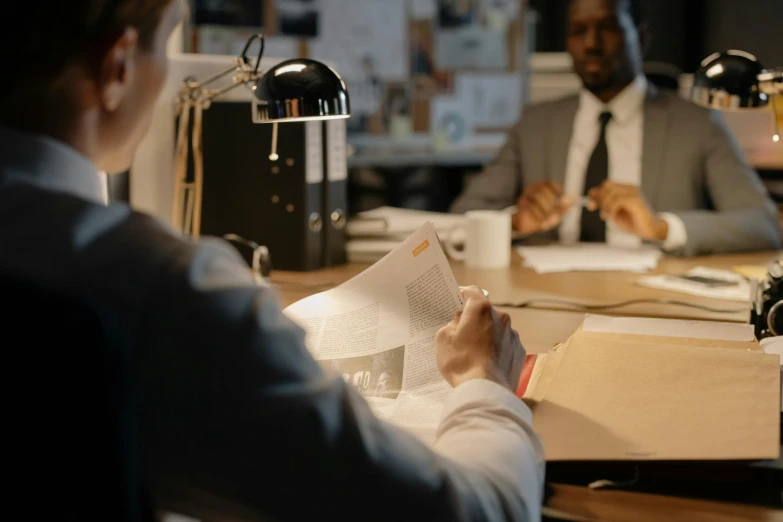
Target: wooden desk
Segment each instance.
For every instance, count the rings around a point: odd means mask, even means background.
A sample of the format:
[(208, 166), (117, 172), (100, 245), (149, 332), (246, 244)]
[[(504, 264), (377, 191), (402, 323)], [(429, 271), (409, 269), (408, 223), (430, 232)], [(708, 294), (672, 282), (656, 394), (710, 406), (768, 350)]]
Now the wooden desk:
[[(583, 487), (556, 484), (554, 494), (547, 505), (552, 511), (552, 519), (588, 521), (634, 521), (639, 522), (682, 521), (727, 522), (750, 521), (779, 522), (783, 521), (783, 511), (757, 506), (690, 499), (659, 495), (607, 490), (594, 491)], [(573, 518), (557, 517), (558, 513), (570, 514)]]
[[(511, 317), (515, 329), (519, 332), (521, 340), (528, 353), (544, 353), (557, 344), (564, 341), (576, 330), (583, 320), (584, 316), (583, 312), (531, 309), (504, 309)], [(293, 277), (289, 274), (285, 274), (285, 282), (281, 283), (282, 276), (272, 276), (273, 284), (280, 283), (278, 290), (282, 306), (287, 306), (310, 295), (323, 291), (337, 285), (337, 275), (345, 276), (348, 272), (343, 269), (336, 269), (332, 271), (326, 271), (306, 276), (301, 274), (297, 277)], [(311, 280), (311, 285), (306, 284), (304, 280)], [(351, 268), (358, 269), (357, 265)]]
[[(547, 504), (547, 520), (570, 520), (618, 522), (642, 522), (666, 520), (731, 522), (736, 521), (783, 521), (783, 511), (753, 506), (611, 490), (595, 491), (579, 486), (554, 484), (554, 494)], [(491, 301), (508, 300), (518, 301), (540, 296), (574, 298), (593, 303), (616, 301), (639, 297), (667, 297), (715, 306), (736, 307), (730, 302), (721, 303), (712, 300), (643, 288), (632, 283), (636, 275), (616, 272), (596, 273), (537, 274), (521, 266), (519, 258), (510, 269), (492, 271), (472, 270), (454, 262), (453, 269), (460, 284), (477, 284), (489, 290)], [(584, 313), (566, 310), (532, 307), (521, 309), (507, 309), (528, 353), (542, 353), (568, 338), (583, 320)], [(282, 306), (287, 306), (308, 296), (336, 286), (367, 268), (369, 264), (350, 264), (344, 266), (308, 273), (273, 272), (271, 282), (277, 287)], [(775, 253), (688, 259), (665, 259), (655, 272), (662, 273), (681, 273), (695, 266), (702, 265), (728, 269), (737, 264), (766, 264), (776, 257)], [(720, 315), (661, 305), (640, 305), (619, 312), (630, 314), (670, 317), (697, 317), (703, 319), (746, 321), (744, 314)]]
[[(743, 311), (732, 313), (715, 313), (692, 308), (652, 303), (645, 303), (600, 312), (619, 315), (745, 322), (749, 321), (749, 308), (744, 303), (706, 298), (642, 287), (634, 283), (639, 274), (624, 272), (582, 272), (539, 274), (521, 265), (521, 259), (516, 254), (509, 269), (491, 270), (470, 269), (459, 263), (452, 263), (452, 268), (460, 285), (476, 284), (489, 291), (493, 303), (518, 303), (535, 299), (564, 299), (592, 305), (610, 304), (631, 299), (671, 299), (721, 309), (738, 309)], [(364, 270), (370, 264), (351, 264), (309, 273), (275, 272), (271, 280), (282, 285), (284, 306), (310, 295), (338, 285)], [(778, 252), (690, 258), (686, 259), (665, 257), (651, 274), (681, 274), (692, 268), (700, 265), (723, 269), (742, 264), (765, 265), (773, 261), (780, 253)], [(535, 325), (532, 318), (536, 316), (517, 309), (508, 309), (520, 331), (525, 324)], [(527, 309), (550, 310), (574, 310), (572, 306), (560, 303), (536, 302)]]
[[(477, 284), (489, 290), (491, 300), (496, 303), (517, 303), (532, 299), (564, 299), (591, 305), (611, 304), (634, 299), (671, 299), (719, 309), (739, 309), (743, 311), (733, 313), (717, 313), (686, 307), (652, 303), (644, 303), (600, 312), (622, 315), (742, 322), (748, 322), (750, 309), (742, 303), (701, 297), (643, 287), (634, 282), (641, 274), (625, 272), (577, 272), (546, 274), (539, 274), (520, 265), (516, 257), (511, 269), (493, 271), (469, 269), (463, 266), (454, 266), (455, 275), (461, 284)], [(682, 274), (697, 266), (707, 266), (724, 270), (740, 264), (765, 265), (773, 261), (778, 253), (770, 252), (752, 254), (687, 258), (664, 257), (650, 274)], [(562, 310), (574, 309), (573, 307), (556, 303), (534, 303), (532, 307)]]

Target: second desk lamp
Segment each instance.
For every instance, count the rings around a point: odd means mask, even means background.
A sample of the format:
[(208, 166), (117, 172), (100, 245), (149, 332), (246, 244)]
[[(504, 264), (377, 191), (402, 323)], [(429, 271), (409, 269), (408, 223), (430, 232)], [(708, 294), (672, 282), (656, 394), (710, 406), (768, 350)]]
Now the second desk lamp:
[(730, 111), (762, 108), (770, 106), (772, 110), (774, 129), (772, 139), (776, 142), (780, 141), (778, 118), (776, 111), (776, 97), (783, 94), (783, 67), (769, 70), (764, 68), (754, 55), (740, 50), (729, 50), (724, 52), (714, 54), (703, 60), (699, 68), (695, 73), (693, 87), (691, 91), (691, 100), (699, 105), (711, 108)]
[[(721, 53), (716, 53), (706, 58), (694, 75), (694, 83), (690, 99), (701, 106), (722, 110), (739, 110), (763, 108), (769, 105), (772, 109), (774, 130), (772, 139), (776, 143), (780, 141), (778, 118), (776, 111), (776, 97), (783, 94), (783, 68), (768, 70), (761, 65), (754, 55), (740, 50), (731, 50)], [(751, 293), (750, 297), (751, 311), (750, 323), (754, 325), (756, 337), (760, 339), (771, 336), (783, 335), (783, 267), (779, 260), (770, 265), (767, 276), (763, 281), (751, 280)]]

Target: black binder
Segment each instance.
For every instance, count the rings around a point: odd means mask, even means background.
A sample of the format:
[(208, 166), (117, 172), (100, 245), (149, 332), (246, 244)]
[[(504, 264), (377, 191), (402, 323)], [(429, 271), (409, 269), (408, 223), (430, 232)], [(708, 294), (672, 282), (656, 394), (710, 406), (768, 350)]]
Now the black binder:
[(252, 124), (249, 104), (240, 102), (214, 102), (203, 114), (203, 144), (204, 170), (201, 235), (218, 236), (233, 234), (268, 247), (273, 270), (309, 271), (345, 261), (344, 231), (331, 223), (332, 212), (325, 214), (325, 203), (336, 210), (347, 198), (345, 181), (329, 184), (325, 175), (325, 162), (334, 157), (325, 148), (325, 121), (278, 123), (278, 160), (270, 160), (273, 124)]
[(348, 181), (346, 139), (346, 123), (344, 119), (324, 121), (324, 134), (325, 138), (324, 157), (325, 172), (324, 199), (323, 207), (325, 211), (324, 243), (325, 247), (324, 266), (344, 265), (347, 261), (346, 244), (347, 239), (346, 226), (348, 217), (347, 200), (347, 185)]

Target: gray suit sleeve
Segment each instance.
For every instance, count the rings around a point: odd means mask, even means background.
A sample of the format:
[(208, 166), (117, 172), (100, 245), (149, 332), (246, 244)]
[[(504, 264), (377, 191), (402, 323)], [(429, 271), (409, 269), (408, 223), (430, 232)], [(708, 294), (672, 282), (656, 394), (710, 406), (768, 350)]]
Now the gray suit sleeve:
[[(407, 433), (375, 418), (364, 400), (338, 376), (325, 373), (304, 348), (304, 333), (281, 313), (272, 290), (255, 287), (241, 259), (223, 245), (213, 245), (184, 249), (162, 276), (138, 332), (138, 346), (145, 347), (140, 359), (142, 426), (141, 437), (151, 489), (159, 508), (202, 519), (241, 520), (426, 520), (430, 521), (533, 520), (540, 518), (543, 472), (537, 459), (538, 444), (530, 424), (529, 412), (510, 392), (497, 387), (481, 400), (468, 388), (455, 390), (457, 403), (449, 406), (448, 422), (472, 426), (462, 434), (454, 428), (442, 443), (452, 450), (443, 457)], [(478, 450), (492, 440), (492, 451)], [(473, 451), (459, 451), (460, 443)]]
[(729, 130), (719, 112), (710, 111), (709, 128), (705, 149), (704, 168), (705, 182), (714, 210), (697, 210), (674, 212), (682, 219), (687, 232), (688, 242), (678, 253), (689, 256), (745, 251), (775, 250), (781, 248), (781, 234), (776, 208), (757, 174), (745, 161), (741, 149)]
[(507, 133), (506, 142), (497, 155), (484, 169), (480, 174), (470, 179), (462, 193), (453, 203), (450, 209), (452, 213), (462, 213), (472, 210), (499, 210), (516, 204), (516, 200), (521, 192), (520, 184), (522, 163), (521, 138), (522, 134), (522, 118), (518, 123)]

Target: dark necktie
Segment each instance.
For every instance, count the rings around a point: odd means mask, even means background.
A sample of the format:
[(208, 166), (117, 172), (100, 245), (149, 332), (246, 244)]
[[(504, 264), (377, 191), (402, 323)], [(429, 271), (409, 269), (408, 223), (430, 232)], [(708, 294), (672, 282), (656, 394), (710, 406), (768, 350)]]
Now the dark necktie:
[[(590, 189), (600, 186), (608, 177), (609, 158), (606, 140), (606, 127), (612, 117), (611, 112), (604, 112), (599, 115), (600, 129), (600, 134), (598, 142), (590, 158), (586, 173), (584, 189), (584, 195), (588, 195)], [(580, 242), (606, 242), (606, 223), (601, 219), (599, 210), (591, 212), (582, 207)]]

